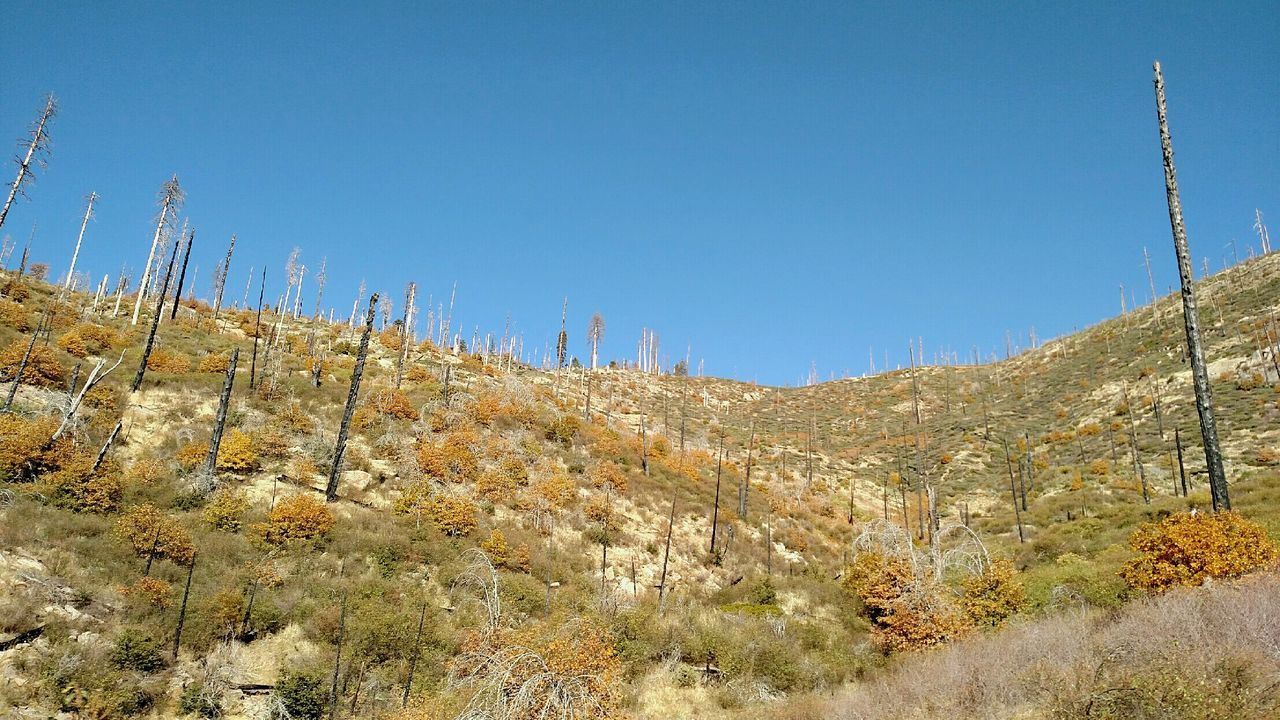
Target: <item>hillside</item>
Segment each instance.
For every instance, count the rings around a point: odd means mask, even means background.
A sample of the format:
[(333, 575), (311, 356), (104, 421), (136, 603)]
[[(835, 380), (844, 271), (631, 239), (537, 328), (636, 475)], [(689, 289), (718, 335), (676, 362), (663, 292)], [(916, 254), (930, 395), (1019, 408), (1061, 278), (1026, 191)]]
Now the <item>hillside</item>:
[[(1001, 639), (1044, 626), (1064, 636), (1141, 596), (1120, 577), (1138, 525), (1209, 503), (1177, 295), (996, 362), (933, 365), (791, 389), (621, 368), (541, 370), (499, 355), (456, 352), (416, 338), (408, 349), (398, 323), (375, 324), (335, 500), (324, 503), (325, 486), (360, 344), (360, 328), (264, 310), (213, 310), (197, 298), (164, 307), (141, 389), (130, 393), (157, 306), (148, 301), (137, 325), (124, 308), (7, 271), (0, 282), (0, 379), (6, 392), (31, 346), (12, 411), (0, 419), (0, 716), (85, 717), (317, 717), (325, 711), (352, 717), (524, 717), (527, 696), (552, 697), (582, 717), (760, 717), (762, 702), (782, 717), (866, 716), (867, 692), (902, 693), (893, 683), (977, 644), (998, 657)], [(1271, 351), (1280, 337), (1280, 257), (1270, 254), (1198, 282), (1219, 424), (1235, 508), (1280, 538), (1280, 367)], [(1024, 592), (1012, 629), (982, 633), (942, 651), (884, 653), (865, 604), (847, 592), (860, 552), (904, 533), (912, 552), (1007, 560)], [(214, 474), (204, 472), (230, 353), (240, 353)], [(62, 436), (50, 441), (99, 358), (109, 367), (120, 365), (91, 390)], [(1275, 682), (1274, 657), (1238, 686), (1247, 691)], [(1183, 494), (1175, 437), (1180, 437), (1187, 485)], [(838, 690), (844, 699), (835, 710), (820, 698)]]

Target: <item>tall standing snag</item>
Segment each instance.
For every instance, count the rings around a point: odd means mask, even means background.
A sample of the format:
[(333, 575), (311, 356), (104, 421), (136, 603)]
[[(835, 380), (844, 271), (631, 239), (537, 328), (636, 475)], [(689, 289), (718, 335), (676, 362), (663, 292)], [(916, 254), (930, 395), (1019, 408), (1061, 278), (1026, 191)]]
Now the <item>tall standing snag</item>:
[(79, 253), (87, 226), (88, 221), (92, 218), (93, 206), (97, 199), (96, 192), (91, 192), (87, 199), (86, 208), (82, 223), (66, 277), (64, 281), (63, 290), (70, 290)]
[(338, 480), (352, 417), (356, 405), (360, 384), (364, 369), (370, 337), (374, 322), (379, 294), (375, 292), (371, 295), (358, 351), (356, 363), (353, 371), (351, 385), (339, 431), (326, 491), (326, 501), (333, 502), (337, 497)]
[[(173, 247), (166, 274), (165, 274), (156, 308), (153, 315), (151, 326), (138, 369), (131, 388), (131, 392), (137, 392), (142, 384), (149, 358), (154, 347), (155, 338), (162, 313), (169, 280), (176, 258), (178, 247), (176, 242)], [(141, 291), (138, 297), (141, 298)]]
[(216, 470), (218, 452), (224, 431), (228, 408), (236, 370), (238, 362), (239, 348), (234, 348), (231, 354), (216, 415), (215, 424), (211, 438), (209, 450), (205, 465), (205, 472), (207, 477), (212, 479)]
[(176, 215), (184, 197), (176, 174), (162, 187), (161, 202), (161, 212), (158, 219), (150, 251), (138, 289), (131, 321), (131, 325), (137, 325), (143, 300), (151, 280), (151, 269), (160, 240), (172, 218)]
[(23, 191), (23, 186), (34, 179), (32, 168), (33, 163), (43, 166), (49, 145), (48, 123), (57, 112), (57, 104), (54, 96), (50, 93), (40, 116), (30, 134), (30, 139), (26, 145), (26, 152), (21, 159), (15, 159), (18, 165), (18, 173), (10, 188), (9, 193), (4, 205), (0, 210), (0, 227), (2, 227), (12, 204), (18, 193)]
[(1179, 272), (1184, 313), (1184, 321), (1196, 400), (1196, 407), (1200, 422), (1214, 511), (1231, 509), (1223, 459), (1218, 437), (1205, 358), (1200, 336), (1196, 301), (1193, 283), (1193, 269), (1179, 195), (1171, 140), (1167, 122), (1164, 83), (1159, 61), (1154, 63), (1154, 81), (1168, 208)]

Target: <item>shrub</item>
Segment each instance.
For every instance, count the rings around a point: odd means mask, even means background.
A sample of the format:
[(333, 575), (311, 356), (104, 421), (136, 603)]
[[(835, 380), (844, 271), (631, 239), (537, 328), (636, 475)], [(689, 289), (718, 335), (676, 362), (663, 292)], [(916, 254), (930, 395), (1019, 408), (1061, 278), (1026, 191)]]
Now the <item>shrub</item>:
[(48, 488), (54, 504), (80, 512), (114, 512), (117, 508), (123, 495), (123, 487), (117, 465), (113, 462), (104, 463), (96, 472), (92, 469), (97, 454), (87, 451), (73, 453), (56, 471), (43, 476), (42, 482)]
[(998, 626), (1020, 609), (1025, 600), (1025, 592), (1016, 579), (1013, 564), (1007, 561), (995, 561), (984, 569), (981, 574), (969, 576), (962, 583), (963, 594), (960, 599), (960, 606), (969, 621), (978, 626)]
[(866, 616), (872, 623), (872, 640), (884, 652), (902, 652), (936, 646), (964, 634), (968, 628), (964, 619), (946, 599), (942, 588), (924, 586), (914, 578), (912, 570), (907, 561), (900, 558), (887, 558), (876, 553), (861, 553), (846, 570), (846, 576), (842, 582), (846, 590), (861, 600)]
[(477, 525), (476, 517), (477, 509), (476, 505), (467, 498), (439, 494), (434, 497), (430, 504), (428, 512), (431, 520), (441, 532), (448, 536), (454, 537), (468, 535)]
[(528, 545), (522, 545), (515, 548), (511, 548), (501, 530), (495, 528), (487, 539), (481, 542), (480, 546), (488, 555), (490, 559), (496, 566), (519, 572), (528, 572), (530, 564)]
[(237, 489), (225, 488), (214, 493), (210, 498), (203, 511), (203, 519), (213, 527), (230, 532), (236, 532), (241, 528), (243, 516), (250, 506), (249, 500), (243, 492)]
[(7, 325), (12, 327), (20, 332), (27, 332), (31, 327), (29, 316), (24, 307), (21, 304), (7, 300), (0, 300), (0, 324)]
[(1278, 557), (1277, 549), (1262, 527), (1233, 512), (1208, 514), (1187, 512), (1172, 515), (1155, 524), (1143, 524), (1130, 537), (1130, 546), (1140, 555), (1124, 565), (1120, 575), (1133, 587), (1158, 592), (1178, 586), (1196, 586), (1211, 578), (1235, 578), (1274, 564)]
[(509, 476), (504, 473), (493, 471), (484, 471), (476, 480), (476, 492), (484, 499), (495, 503), (510, 501), (516, 489), (516, 482)]
[(449, 434), (442, 443), (434, 443), (420, 439), (417, 451), (417, 460), (424, 474), (458, 483), (472, 481), (476, 478), (479, 469), (478, 460), (470, 447), (476, 438), (472, 432), (459, 430)]
[(135, 598), (141, 602), (161, 609), (168, 608), (172, 603), (172, 586), (167, 582), (157, 578), (148, 576), (140, 579), (132, 585), (123, 586), (119, 588), (120, 592), (128, 597)]
[(324, 681), (320, 676), (286, 671), (276, 682), (273, 693), (284, 712), (273, 712), (271, 718), (287, 718), (291, 720), (319, 720), (323, 717), (327, 704), (327, 692)]
[(574, 414), (564, 414), (552, 421), (545, 430), (545, 437), (549, 440), (563, 444), (570, 444), (580, 428), (580, 419)]
[(83, 358), (89, 355), (100, 355), (115, 345), (119, 340), (118, 335), (111, 329), (98, 325), (86, 323), (76, 326), (60, 337), (57, 344), (62, 349), (72, 355)]
[(422, 479), (412, 483), (403, 489), (393, 505), (393, 513), (413, 516), (416, 523), (420, 524), (424, 517), (429, 515), (433, 491), (430, 480)]
[(299, 434), (311, 433), (314, 428), (314, 421), (295, 402), (285, 406), (275, 418), (277, 425), (288, 432)]
[(192, 683), (183, 687), (178, 703), (178, 711), (185, 715), (193, 715), (208, 720), (221, 717), (223, 712), (216, 692), (206, 690), (205, 686), (200, 683)]
[(324, 503), (309, 495), (297, 494), (277, 503), (268, 515), (267, 522), (258, 526), (265, 541), (271, 544), (280, 545), (290, 542), (316, 540), (326, 535), (333, 527), (335, 523), (334, 517)]
[(614, 463), (607, 461), (601, 461), (594, 464), (589, 476), (592, 486), (598, 489), (609, 489), (613, 492), (620, 493), (626, 493), (628, 484), (626, 476), (622, 469)]
[(218, 470), (236, 473), (249, 473), (257, 470), (259, 466), (259, 460), (256, 452), (254, 439), (239, 429), (233, 428), (225, 433), (218, 448), (217, 465)]
[(180, 353), (162, 348), (156, 348), (147, 359), (147, 369), (153, 372), (178, 374), (190, 372), (190, 361)]
[[(40, 387), (60, 387), (66, 384), (67, 374), (58, 361), (53, 350), (41, 343), (35, 343), (22, 376), (22, 383)], [(0, 353), (0, 382), (12, 382), (30, 341), (20, 338), (15, 340)]]
[(44, 445), (56, 430), (59, 424), (58, 420), (50, 416), (28, 419), (14, 413), (0, 414), (0, 480), (12, 480), (29, 473), (34, 474), (58, 466), (70, 450), (70, 438), (65, 442), (61, 441), (52, 448), (45, 450)]
[(404, 392), (397, 389), (384, 388), (373, 391), (367, 401), (368, 405), (380, 414), (398, 419), (417, 421), (420, 416)]
[(181, 565), (189, 565), (194, 556), (195, 550), (189, 534), (177, 521), (164, 515), (152, 504), (147, 503), (134, 507), (117, 521), (115, 531), (117, 536), (127, 541), (136, 555), (143, 558), (166, 559)]
[(225, 374), (229, 368), (230, 360), (230, 355), (226, 353), (207, 353), (201, 359), (198, 366), (198, 372), (203, 373), (208, 373)]
[(128, 627), (118, 635), (110, 655), (111, 663), (119, 668), (148, 672), (153, 672), (160, 669), (164, 666), (158, 643), (139, 630)]

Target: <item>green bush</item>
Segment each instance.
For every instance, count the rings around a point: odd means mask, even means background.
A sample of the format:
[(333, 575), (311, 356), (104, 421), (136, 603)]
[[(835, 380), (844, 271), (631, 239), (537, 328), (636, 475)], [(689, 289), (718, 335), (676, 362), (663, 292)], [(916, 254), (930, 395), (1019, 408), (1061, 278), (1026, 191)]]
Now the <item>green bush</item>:
[(203, 684), (193, 683), (184, 687), (179, 699), (178, 706), (179, 712), (185, 715), (194, 715), (200, 718), (216, 718), (221, 716), (222, 710), (216, 698), (205, 693)]
[(319, 720), (323, 717), (326, 706), (327, 694), (323, 679), (317, 675), (286, 671), (275, 684), (274, 695), (287, 714), (279, 713), (272, 716), (278, 720), (283, 720), (286, 716), (290, 720)]
[(157, 643), (139, 630), (128, 628), (121, 632), (116, 641), (110, 656), (111, 662), (118, 668), (135, 670), (143, 672), (154, 672), (164, 667), (164, 662)]

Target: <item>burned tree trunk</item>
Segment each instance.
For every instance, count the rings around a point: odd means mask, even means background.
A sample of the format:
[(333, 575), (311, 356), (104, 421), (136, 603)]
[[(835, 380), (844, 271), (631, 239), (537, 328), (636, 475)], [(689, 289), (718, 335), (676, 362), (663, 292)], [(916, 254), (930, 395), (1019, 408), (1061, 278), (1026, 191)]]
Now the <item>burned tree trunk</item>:
[[(226, 256), (221, 263), (216, 271), (215, 282), (214, 302), (212, 315), (214, 320), (218, 319), (222, 303), (226, 282), (229, 276), (230, 264), (237, 237), (234, 233), (231, 238)], [(247, 302), (248, 287), (246, 287), (246, 298)], [(253, 273), (250, 269), (250, 278)]]
[(0, 227), (2, 227), (14, 200), (23, 187), (32, 177), (31, 166), (33, 162), (41, 163), (48, 148), (49, 136), (47, 128), (49, 122), (57, 111), (57, 104), (52, 94), (47, 97), (45, 106), (31, 133), (31, 138), (27, 145), (24, 157), (18, 162), (19, 166), (18, 173), (10, 188), (8, 196), (3, 206), (0, 210)]
[(717, 454), (716, 477), (716, 485), (713, 508), (712, 524), (710, 546), (710, 553), (714, 561), (716, 553), (716, 545), (718, 526), (718, 516), (721, 485), (722, 469), (724, 433), (722, 428)]
[(162, 313), (164, 300), (167, 290), (169, 278), (176, 259), (178, 244), (175, 242), (168, 266), (168, 270), (163, 281), (153, 318), (147, 341), (145, 345), (140, 364), (131, 388), (131, 392), (137, 392), (141, 386), (145, 373), (148, 360), (154, 347), (155, 338)]
[(193, 229), (187, 236), (185, 246), (183, 253), (183, 259), (177, 285), (175, 290), (173, 306), (171, 310), (171, 320), (176, 319), (176, 314), (180, 304), (181, 294), (185, 281), (185, 276), (194, 239), (195, 232)]
[(669, 518), (661, 575), (659, 585), (659, 613), (661, 614), (663, 607), (666, 594), (667, 584), (667, 577), (669, 557), (674, 526), (674, 520), (676, 505), (676, 497), (673, 493), (673, 498)]
[(1175, 428), (1175, 443), (1177, 458), (1181, 490), (1183, 497), (1187, 497), (1188, 493), (1188, 488), (1184, 463), (1183, 448), (1180, 438), (1180, 429)]
[(376, 292), (371, 295), (352, 378), (351, 385), (339, 431), (326, 491), (326, 501), (333, 502), (337, 497), (338, 481), (352, 417), (357, 401), (359, 388), (365, 365), (369, 342), (375, 318), (378, 296)]
[(334, 666), (329, 694), (329, 702), (328, 715), (331, 720), (335, 720), (337, 716), (338, 690), (338, 683), (340, 671), (345, 630), (345, 622), (347, 607), (347, 598), (344, 593), (341, 605), (340, 614), (340, 619), (337, 638)]
[(205, 474), (211, 481), (215, 474), (218, 454), (225, 426), (228, 408), (238, 361), (239, 347), (232, 350), (216, 415), (215, 423), (205, 464)]
[(417, 628), (413, 649), (410, 659), (405, 687), (402, 699), (402, 709), (407, 707), (415, 674), (417, 663), (420, 655), (422, 634), (425, 618), (426, 604), (425, 599), (421, 605), (419, 622)]
[(740, 518), (745, 522), (747, 517), (748, 502), (750, 489), (750, 478), (753, 460), (753, 454), (755, 433), (754, 426), (754, 420), (752, 420), (750, 430), (750, 436), (744, 478), (739, 495), (739, 502), (738, 513)]
[(1016, 524), (1020, 543), (1024, 543), (1025, 539), (1020, 516), (1021, 512), (1019, 508), (1018, 497), (1007, 439), (1003, 441), (1004, 451), (1009, 477)]
[(5, 412), (9, 411), (15, 398), (23, 375), (29, 362), (36, 342), (48, 318), (49, 312), (47, 306), (40, 322), (32, 335), (28, 345), (20, 362), (17, 368), (16, 368), (12, 386), (8, 394), (3, 410)]
[(1200, 334), (1191, 260), (1177, 182), (1170, 134), (1167, 121), (1164, 83), (1160, 65), (1157, 61), (1154, 65), (1154, 82), (1165, 179), (1167, 202), (1179, 273), (1183, 303), (1185, 332), (1191, 363), (1197, 410), (1200, 422), (1214, 510), (1230, 510), (1231, 506), (1222, 453), (1219, 442), (1205, 357)]
[(91, 474), (98, 471), (111, 447), (120, 432), (122, 428), (122, 421), (118, 421), (104, 443), (98, 454), (92, 467)]
[(250, 374), (249, 389), (252, 393), (255, 385), (257, 351), (259, 342), (261, 323), (262, 308), (265, 289), (265, 282), (266, 268), (264, 267), (262, 273), (259, 300), (257, 307), (256, 314)]
[(196, 557), (193, 553), (189, 567), (188, 574), (186, 581), (175, 632), (173, 655), (175, 663), (178, 657), (188, 603), (192, 582)]

